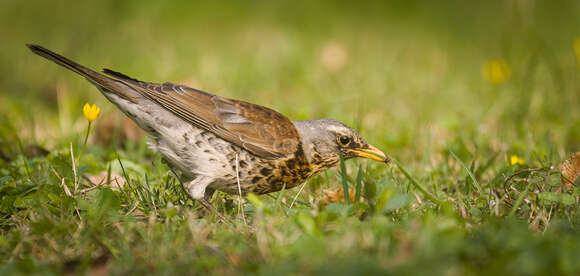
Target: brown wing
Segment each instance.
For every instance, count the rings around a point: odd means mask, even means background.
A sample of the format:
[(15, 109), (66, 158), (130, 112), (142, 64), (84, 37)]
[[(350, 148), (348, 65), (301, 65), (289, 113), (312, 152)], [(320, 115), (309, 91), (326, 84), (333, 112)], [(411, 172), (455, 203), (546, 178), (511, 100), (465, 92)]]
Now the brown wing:
[(296, 152), (299, 144), (299, 135), (293, 123), (283, 115), (271, 109), (242, 101), (224, 98), (191, 88), (186, 86), (169, 83), (159, 84), (142, 82), (105, 68), (104, 72), (132, 86), (137, 91), (193, 125), (212, 132), (218, 136), (247, 150), (260, 157), (271, 159), (288, 155)]

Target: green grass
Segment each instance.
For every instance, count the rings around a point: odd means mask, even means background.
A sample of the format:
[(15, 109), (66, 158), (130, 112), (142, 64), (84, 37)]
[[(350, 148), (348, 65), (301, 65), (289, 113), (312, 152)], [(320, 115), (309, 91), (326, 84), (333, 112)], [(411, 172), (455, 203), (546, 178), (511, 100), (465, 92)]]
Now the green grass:
[[(557, 166), (573, 152), (580, 151), (580, 60), (572, 44), (579, 35), (580, 7), (577, 1), (488, 1), (484, 4), (461, 1), (380, 1), (358, 4), (350, 1), (313, 3), (306, 1), (279, 3), (253, 1), (224, 4), (145, 1), (6, 1), (0, 2), (0, 34), (3, 38), (0, 64), (0, 274), (45, 274), (107, 272), (114, 274), (143, 273), (174, 274), (388, 274), (580, 274), (579, 183), (571, 190), (562, 189)], [(268, 195), (242, 198), (217, 192), (212, 201), (234, 224), (224, 223), (185, 196), (178, 181), (158, 155), (147, 149), (147, 139), (117, 119), (123, 116), (85, 80), (30, 53), (24, 43), (37, 43), (93, 68), (111, 68), (146, 81), (186, 83), (210, 92), (269, 106), (294, 119), (330, 117), (354, 126), (368, 142), (390, 154), (397, 164), (388, 166), (365, 160), (350, 160), (309, 180), (300, 194), (299, 187)], [(502, 59), (512, 68), (508, 80), (498, 85), (485, 81), (480, 72), (486, 61)], [(103, 109), (80, 160), (71, 161), (80, 152), (87, 125), (81, 113), (84, 102), (95, 103)], [(343, 187), (352, 189), (336, 202), (328, 202), (327, 193)], [(509, 165), (512, 154), (525, 160), (525, 164)], [(98, 174), (103, 183), (90, 183)]]

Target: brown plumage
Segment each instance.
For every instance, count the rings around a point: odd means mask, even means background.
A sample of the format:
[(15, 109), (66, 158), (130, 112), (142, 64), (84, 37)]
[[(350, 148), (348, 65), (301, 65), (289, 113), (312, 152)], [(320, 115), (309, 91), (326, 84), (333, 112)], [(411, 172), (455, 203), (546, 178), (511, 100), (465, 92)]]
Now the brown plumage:
[(186, 121), (200, 128), (213, 132), (218, 136), (259, 156), (270, 159), (287, 155), (295, 152), (299, 143), (299, 137), (295, 127), (290, 120), (272, 109), (238, 100), (228, 99), (206, 93), (186, 86), (169, 83), (159, 84), (142, 82), (105, 68), (105, 73), (122, 81), (146, 97), (162, 106)]
[(572, 189), (573, 185), (580, 174), (580, 151), (573, 154), (561, 164), (558, 166), (561, 171), (562, 175), (561, 183), (566, 186), (567, 189)]
[(104, 69), (102, 74), (85, 67), (38, 45), (27, 45), (33, 52), (73, 71), (83, 76), (100, 90), (104, 96), (154, 138), (151, 147), (159, 152), (172, 166), (177, 168), (190, 180), (183, 186), (191, 197), (198, 200), (208, 208), (212, 208), (207, 200), (216, 189), (229, 193), (250, 192), (262, 194), (281, 190), (284, 185), (288, 188), (296, 186), (318, 172), (339, 163), (341, 153), (346, 159), (358, 156), (388, 163), (389, 160), (383, 152), (371, 146), (351, 128), (340, 122), (330, 119), (319, 119), (304, 121), (292, 121), (272, 109), (242, 101), (224, 98), (182, 85), (167, 83), (159, 84), (140, 81), (109, 69)]

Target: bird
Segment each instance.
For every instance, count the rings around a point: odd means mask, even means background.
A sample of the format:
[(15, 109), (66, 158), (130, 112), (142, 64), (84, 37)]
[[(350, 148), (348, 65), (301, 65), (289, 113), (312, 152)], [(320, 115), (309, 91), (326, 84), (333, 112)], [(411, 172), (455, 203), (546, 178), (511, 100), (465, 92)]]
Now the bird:
[(201, 203), (204, 207), (217, 212), (209, 201), (216, 190), (231, 194), (265, 194), (295, 187), (320, 172), (336, 165), (343, 159), (361, 157), (389, 164), (390, 159), (384, 152), (366, 142), (356, 131), (342, 122), (332, 119), (292, 120), (269, 108), (244, 101), (226, 98), (183, 85), (168, 82), (162, 83), (144, 82), (109, 69), (98, 72), (81, 65), (63, 56), (38, 45), (25, 44), (33, 53), (52, 61), (82, 76), (95, 86), (105, 97), (151, 136), (150, 148), (159, 153), (170, 167), (180, 171), (185, 180), (181, 184), (189, 197)]

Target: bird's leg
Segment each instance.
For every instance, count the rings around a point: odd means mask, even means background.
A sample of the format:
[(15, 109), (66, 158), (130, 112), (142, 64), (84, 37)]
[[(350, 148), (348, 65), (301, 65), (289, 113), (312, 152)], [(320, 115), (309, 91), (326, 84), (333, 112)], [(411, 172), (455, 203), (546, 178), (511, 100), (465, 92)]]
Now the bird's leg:
[(186, 194), (192, 199), (197, 201), (203, 205), (207, 209), (211, 212), (214, 212), (218, 217), (221, 221), (231, 222), (209, 202), (215, 191), (216, 190), (207, 187), (213, 180), (212, 178), (204, 176), (199, 176), (193, 180), (187, 182), (183, 182), (171, 164), (164, 159), (163, 159), (180, 183)]
[(208, 202), (210, 200), (215, 192), (215, 190), (216, 189), (206, 188), (204, 195), (204, 200), (205, 198)]
[(206, 189), (209, 184), (213, 182), (212, 178), (204, 176), (198, 176), (193, 180), (188, 182), (182, 183), (184, 189), (189, 196), (203, 205), (207, 209), (211, 212), (215, 213), (221, 221), (228, 221), (223, 214), (220, 213), (216, 208), (212, 206), (209, 200), (213, 194), (214, 190), (212, 189)]
[(211, 212), (216, 213), (219, 218), (224, 221), (227, 221), (225, 217), (212, 205), (208, 202), (215, 191), (216, 190), (206, 187), (214, 180), (210, 177), (204, 176), (199, 176), (193, 180), (185, 182), (181, 180), (179, 176), (172, 165), (163, 158), (162, 160), (166, 163), (177, 179), (181, 183), (181, 187), (186, 194), (192, 199), (197, 201), (207, 209)]

